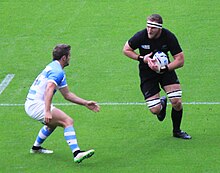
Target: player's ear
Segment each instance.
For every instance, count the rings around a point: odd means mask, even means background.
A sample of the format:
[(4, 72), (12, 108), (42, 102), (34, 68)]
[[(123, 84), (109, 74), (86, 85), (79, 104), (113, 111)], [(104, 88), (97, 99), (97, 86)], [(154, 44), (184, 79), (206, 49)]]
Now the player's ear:
[(65, 61), (67, 59), (66, 55), (64, 55), (61, 57), (62, 61)]

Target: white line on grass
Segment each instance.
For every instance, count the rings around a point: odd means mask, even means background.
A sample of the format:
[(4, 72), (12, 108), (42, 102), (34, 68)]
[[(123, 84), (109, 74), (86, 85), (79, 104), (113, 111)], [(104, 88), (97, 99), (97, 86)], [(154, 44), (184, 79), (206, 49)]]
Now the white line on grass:
[[(100, 105), (115, 106), (132, 105), (146, 105), (145, 103), (141, 102), (103, 102), (101, 103), (97, 103)], [(220, 105), (220, 102), (185, 102), (182, 104), (187, 105)], [(24, 104), (15, 104), (2, 103), (1, 105), (0, 103), (0, 107), (11, 107), (9, 106), (13, 107), (24, 106)], [(67, 106), (75, 105), (77, 104), (67, 103), (54, 103), (54, 105)], [(170, 104), (169, 102), (168, 104)]]
[(7, 74), (5, 78), (3, 80), (0, 85), (0, 95), (4, 90), (9, 84), (13, 78), (14, 78), (15, 74)]

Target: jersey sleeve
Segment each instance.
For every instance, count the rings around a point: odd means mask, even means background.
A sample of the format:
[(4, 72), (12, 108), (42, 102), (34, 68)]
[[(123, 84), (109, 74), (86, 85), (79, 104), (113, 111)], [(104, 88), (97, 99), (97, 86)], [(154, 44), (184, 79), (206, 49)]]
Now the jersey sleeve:
[(137, 32), (134, 36), (129, 39), (128, 42), (129, 46), (134, 50), (140, 47), (141, 39), (141, 32)]
[(64, 72), (62, 71), (56, 71), (52, 70), (48, 72), (48, 77), (47, 75), (48, 81), (54, 82), (58, 87), (59, 88), (61, 88), (67, 86), (66, 77)]
[(178, 41), (175, 35), (171, 33), (169, 33), (168, 36), (168, 43), (171, 55), (173, 56), (181, 52), (182, 52), (182, 50)]
[(66, 77), (65, 72), (62, 80), (59, 86), (58, 87), (59, 89), (67, 86)]

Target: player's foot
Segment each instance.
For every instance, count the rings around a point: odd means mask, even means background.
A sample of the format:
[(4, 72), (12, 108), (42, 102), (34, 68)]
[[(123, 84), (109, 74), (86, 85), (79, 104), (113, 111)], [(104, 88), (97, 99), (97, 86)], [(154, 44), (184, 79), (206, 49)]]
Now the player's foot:
[(47, 154), (52, 154), (53, 152), (54, 151), (50, 150), (44, 148), (40, 146), (39, 147), (33, 146), (31, 150), (30, 148), (30, 153), (34, 154), (33, 153)]
[(91, 149), (92, 150), (84, 151), (80, 151), (74, 158), (74, 162), (79, 163), (83, 161), (84, 159), (89, 158), (94, 154), (95, 150)]
[(184, 139), (191, 139), (192, 137), (185, 132), (181, 130), (177, 132), (173, 132), (173, 137)]
[(160, 112), (157, 116), (157, 117), (159, 121), (163, 121), (165, 119), (166, 113), (167, 102), (167, 98), (164, 96), (160, 98), (161, 102), (162, 108)]

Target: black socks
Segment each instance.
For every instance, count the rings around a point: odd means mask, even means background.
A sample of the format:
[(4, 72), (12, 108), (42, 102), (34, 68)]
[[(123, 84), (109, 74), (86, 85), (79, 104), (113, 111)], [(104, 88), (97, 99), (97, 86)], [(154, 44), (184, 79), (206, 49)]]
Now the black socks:
[(183, 109), (179, 110), (181, 111), (176, 111), (173, 107), (172, 110), (171, 115), (173, 126), (173, 132), (179, 132), (180, 130), (181, 121), (182, 119)]

